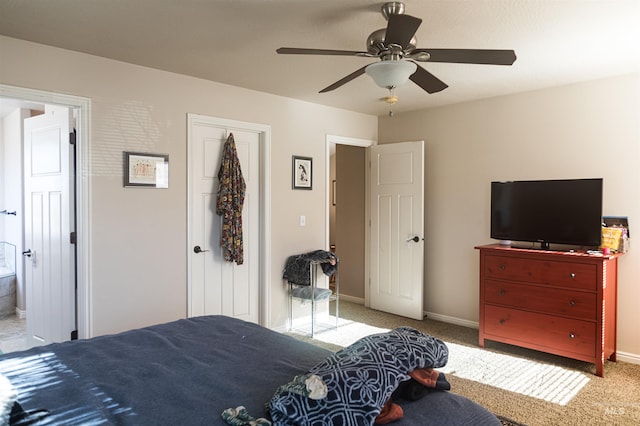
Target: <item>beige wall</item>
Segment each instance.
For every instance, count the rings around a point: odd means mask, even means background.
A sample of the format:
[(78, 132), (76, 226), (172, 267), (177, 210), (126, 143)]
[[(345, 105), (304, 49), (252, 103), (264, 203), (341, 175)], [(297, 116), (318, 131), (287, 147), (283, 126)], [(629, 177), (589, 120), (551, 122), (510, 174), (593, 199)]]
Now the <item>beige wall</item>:
[[(272, 130), (271, 168), (272, 173), (271, 326), (278, 327), (286, 322), (286, 297), (280, 271), (288, 255), (324, 246), (326, 214), (325, 138), (327, 134), (388, 142), (425, 139), (426, 143), (426, 262), (425, 306), (429, 312), (472, 322), (478, 318), (478, 255), (472, 246), (489, 242), (489, 184), (490, 180), (596, 176), (605, 178), (604, 215), (628, 215), (632, 229), (639, 215), (640, 167), (640, 75), (630, 75), (582, 84), (380, 118), (325, 107), (31, 43), (0, 36), (0, 83), (87, 97), (92, 100), (92, 152), (91, 213), (92, 317), (95, 334), (103, 334), (186, 316), (186, 116), (188, 112), (270, 125)], [(639, 318), (635, 304), (640, 298), (640, 256), (633, 251), (620, 259), (618, 349), (640, 360), (640, 336), (633, 330)], [(170, 188), (166, 190), (135, 190), (122, 188), (122, 150), (161, 152), (170, 154)], [(292, 154), (314, 157), (313, 191), (290, 190), (290, 167)], [(298, 227), (299, 215), (307, 216), (307, 227)]]
[(336, 222), (336, 234), (335, 239), (337, 247), (336, 252), (340, 260), (340, 293), (364, 301), (365, 253), (365, 197), (366, 149), (361, 147), (344, 145), (337, 145), (336, 163), (337, 191)]
[[(271, 327), (284, 326), (287, 317), (285, 287), (280, 275), (287, 255), (324, 247), (326, 215), (325, 139), (328, 134), (373, 140), (377, 139), (377, 117), (340, 110), (87, 55), (0, 36), (0, 83), (91, 98), (91, 217), (92, 233), (90, 237), (92, 293), (91, 304), (93, 334), (97, 335), (170, 320), (186, 316), (187, 170), (186, 128), (187, 112), (262, 124), (271, 125), (271, 200), (272, 204), (271, 285)], [(170, 188), (165, 190), (126, 189), (122, 187), (122, 154), (124, 150), (166, 153), (170, 155)], [(291, 191), (291, 158), (293, 154), (314, 157), (313, 191)], [(306, 215), (307, 226), (298, 226), (299, 215)]]
[[(498, 180), (604, 177), (604, 215), (628, 216), (632, 238), (640, 216), (640, 75), (634, 74), (568, 86), (473, 102), (380, 118), (379, 143), (424, 139), (426, 143), (426, 261), (425, 306), (427, 311), (473, 322), (478, 321), (478, 254), (473, 246), (492, 242), (489, 237), (490, 181)], [(640, 316), (637, 304), (640, 299), (640, 253), (632, 248), (619, 262), (618, 349), (620, 354), (640, 363), (640, 334), (636, 331)]]

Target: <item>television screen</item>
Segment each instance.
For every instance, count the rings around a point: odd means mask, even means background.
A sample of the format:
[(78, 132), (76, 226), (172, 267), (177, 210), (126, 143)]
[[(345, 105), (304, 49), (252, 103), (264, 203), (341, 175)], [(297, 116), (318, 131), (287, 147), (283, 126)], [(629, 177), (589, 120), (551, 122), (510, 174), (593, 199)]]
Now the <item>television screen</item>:
[(548, 248), (549, 243), (583, 246), (599, 246), (601, 239), (603, 178), (593, 179), (546, 180), (491, 182), (491, 238), (502, 240), (541, 242), (543, 248)]

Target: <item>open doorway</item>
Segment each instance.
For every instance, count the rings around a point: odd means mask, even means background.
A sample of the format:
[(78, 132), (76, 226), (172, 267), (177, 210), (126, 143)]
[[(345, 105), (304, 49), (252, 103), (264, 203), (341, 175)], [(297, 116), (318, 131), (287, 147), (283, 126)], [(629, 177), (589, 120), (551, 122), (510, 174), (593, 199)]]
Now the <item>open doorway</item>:
[(43, 113), (44, 104), (4, 98), (0, 100), (0, 159), (0, 194), (0, 261), (3, 272), (0, 282), (0, 351), (8, 352), (27, 348), (26, 299), (24, 265), (24, 235), (23, 158), (22, 154), (23, 124), (26, 118)]
[(327, 202), (328, 214), (328, 247), (335, 251), (340, 260), (340, 299), (367, 305), (366, 298), (365, 284), (368, 280), (368, 261), (366, 256), (368, 244), (368, 222), (367, 169), (367, 147), (372, 146), (375, 142), (365, 140), (332, 136), (327, 136), (328, 180), (328, 198)]
[[(88, 307), (88, 261), (87, 250), (89, 229), (88, 218), (88, 202), (85, 189), (88, 185), (89, 170), (88, 139), (89, 111), (90, 101), (84, 98), (4, 85), (0, 85), (0, 160), (0, 184), (2, 191), (0, 198), (0, 212), (4, 209), (13, 214), (0, 219), (0, 241), (6, 241), (16, 248), (13, 262), (15, 291), (7, 303), (13, 306), (10, 314), (7, 318), (18, 321), (6, 322), (13, 328), (5, 334), (0, 331), (0, 340), (19, 336), (29, 316), (29, 308), (27, 300), (26, 271), (27, 259), (21, 255), (27, 248), (25, 244), (25, 202), (24, 198), (23, 163), (24, 154), (23, 141), (24, 119), (42, 114), (46, 105), (68, 108), (75, 120), (76, 134), (76, 167), (79, 172), (74, 179), (75, 185), (76, 202), (69, 216), (70, 221), (75, 215), (76, 233), (69, 238), (75, 238), (78, 257), (72, 274), (76, 277), (77, 297), (77, 325), (75, 334), (66, 333), (63, 340), (68, 340), (75, 336), (85, 338), (91, 335)], [(4, 351), (23, 349), (20, 344), (5, 344), (0, 343)]]

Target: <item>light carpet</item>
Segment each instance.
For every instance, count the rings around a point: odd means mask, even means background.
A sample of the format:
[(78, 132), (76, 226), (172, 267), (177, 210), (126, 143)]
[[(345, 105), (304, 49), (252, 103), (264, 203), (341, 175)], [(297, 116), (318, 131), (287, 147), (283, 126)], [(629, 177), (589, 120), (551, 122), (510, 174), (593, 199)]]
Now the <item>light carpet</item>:
[[(558, 366), (514, 356), (462, 345), (445, 341), (449, 350), (449, 359), (447, 365), (439, 370), (446, 374), (455, 376), (561, 405), (565, 405), (589, 382), (590, 377), (583, 373)], [(332, 327), (315, 334), (315, 339), (337, 347), (346, 347), (364, 336), (390, 331), (388, 329), (348, 320), (340, 319), (338, 329)], [(335, 324), (335, 316), (325, 322), (329, 324)], [(337, 348), (328, 347), (333, 350)]]
[[(640, 365), (626, 362), (605, 362), (605, 378), (596, 377), (594, 364), (489, 341), (485, 349), (478, 348), (478, 330), (429, 319), (414, 320), (369, 309), (359, 304), (340, 301), (340, 328), (335, 332), (335, 317), (329, 317), (329, 323), (333, 318), (333, 326), (313, 339), (301, 334), (294, 334), (297, 338), (335, 351), (365, 335), (385, 331), (400, 326), (410, 326), (446, 341), (451, 349), (450, 360), (445, 370), (454, 392), (476, 401), (494, 413), (530, 426), (561, 426), (640, 425)], [(478, 364), (489, 365), (503, 360), (510, 365), (521, 365), (513, 370), (517, 379), (527, 371), (535, 371), (519, 385), (522, 393), (510, 390), (515, 386), (510, 379), (501, 379), (507, 383), (501, 388), (493, 384), (488, 385), (476, 380), (476, 376), (485, 381), (496, 380), (495, 371), (483, 370), (482, 374), (478, 372)], [(502, 354), (508, 358), (497, 357), (497, 361), (477, 353)], [(559, 386), (549, 385), (546, 378), (557, 376), (554, 380), (565, 383)], [(506, 367), (497, 368), (502, 378)], [(528, 386), (528, 381), (534, 381), (536, 386)]]

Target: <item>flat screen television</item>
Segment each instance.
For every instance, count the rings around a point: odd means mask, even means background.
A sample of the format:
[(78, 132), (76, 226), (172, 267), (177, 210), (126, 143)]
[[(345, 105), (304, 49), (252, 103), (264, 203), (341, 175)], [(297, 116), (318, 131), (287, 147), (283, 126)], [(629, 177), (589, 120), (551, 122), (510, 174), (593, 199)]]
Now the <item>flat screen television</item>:
[(601, 242), (603, 178), (590, 179), (544, 180), (491, 182), (491, 235), (492, 239), (542, 243), (540, 248), (548, 248), (551, 243), (576, 246), (599, 246)]

